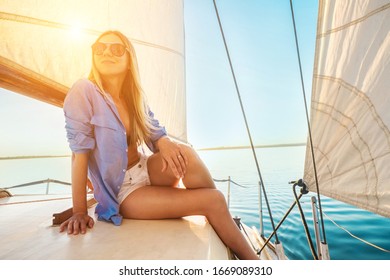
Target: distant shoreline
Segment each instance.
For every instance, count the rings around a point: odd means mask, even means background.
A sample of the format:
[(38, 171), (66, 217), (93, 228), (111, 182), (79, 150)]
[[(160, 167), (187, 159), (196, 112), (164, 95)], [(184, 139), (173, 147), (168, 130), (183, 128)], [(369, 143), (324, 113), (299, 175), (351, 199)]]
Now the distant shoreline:
[(44, 155), (40, 156), (14, 156), (4, 157), (0, 157), (0, 160), (10, 160), (25, 159), (29, 159), (46, 158), (54, 158), (67, 157), (71, 157), (71, 155), (52, 155), (54, 156), (48, 155)]
[[(0, 160), (8, 160), (27, 159), (48, 158), (56, 158), (67, 157), (71, 157), (71, 155), (36, 155), (34, 156), (18, 156), (0, 157)], [(251, 149), (251, 146), (222, 146), (220, 147), (198, 148), (195, 149), (198, 151), (219, 150), (226, 150), (247, 149)], [(288, 144), (283, 144), (261, 145), (255, 145), (254, 148), (270, 148), (287, 147), (302, 146), (306, 146), (306, 143), (292, 143)]]
[[(251, 149), (251, 146), (222, 146), (220, 147), (202, 148), (195, 149), (199, 151), (216, 150), (223, 150), (242, 149)], [(287, 147), (302, 146), (306, 146), (306, 143), (291, 143), (287, 144), (281, 144), (263, 145), (255, 145), (254, 148), (268, 148)]]

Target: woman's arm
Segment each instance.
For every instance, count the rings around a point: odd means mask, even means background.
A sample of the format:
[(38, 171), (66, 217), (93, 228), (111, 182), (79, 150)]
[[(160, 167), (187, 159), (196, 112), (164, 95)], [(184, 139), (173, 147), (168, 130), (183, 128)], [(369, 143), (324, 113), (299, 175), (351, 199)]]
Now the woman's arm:
[(72, 153), (72, 187), (73, 209), (73, 214), (71, 218), (61, 224), (60, 229), (61, 233), (66, 227), (68, 234), (77, 234), (81, 232), (83, 235), (86, 231), (87, 227), (92, 228), (94, 224), (94, 220), (88, 215), (87, 208), (86, 189), (87, 181), (88, 159), (88, 153)]

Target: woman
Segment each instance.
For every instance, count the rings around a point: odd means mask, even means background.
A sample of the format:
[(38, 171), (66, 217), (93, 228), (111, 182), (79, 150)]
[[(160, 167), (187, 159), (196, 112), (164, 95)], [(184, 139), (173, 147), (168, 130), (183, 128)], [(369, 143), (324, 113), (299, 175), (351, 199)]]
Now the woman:
[[(225, 244), (231, 248), (240, 259), (258, 259), (240, 232), (230, 215), (223, 194), (217, 190), (207, 169), (193, 149), (185, 145), (176, 143), (171, 140), (145, 104), (139, 80), (135, 54), (132, 45), (122, 33), (115, 31), (107, 31), (101, 35), (93, 45), (93, 64), (89, 79), (77, 81), (67, 95), (64, 105), (67, 135), (72, 152), (72, 172), (73, 216), (60, 226), (60, 231), (67, 230), (68, 234), (85, 233), (87, 228), (93, 228), (94, 220), (87, 214), (86, 195), (86, 184), (89, 177), (94, 187), (94, 195), (98, 203), (96, 210), (99, 219), (112, 222), (119, 226), (123, 218), (136, 219), (153, 219), (176, 218), (191, 215), (204, 215)], [(138, 147), (145, 142), (154, 154), (149, 157), (139, 152)], [(180, 178), (186, 188), (177, 188)]]

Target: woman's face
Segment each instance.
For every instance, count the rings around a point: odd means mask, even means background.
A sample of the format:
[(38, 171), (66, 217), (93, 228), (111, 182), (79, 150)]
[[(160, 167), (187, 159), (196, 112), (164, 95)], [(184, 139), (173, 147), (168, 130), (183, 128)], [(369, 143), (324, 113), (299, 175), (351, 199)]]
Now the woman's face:
[(129, 56), (125, 46), (119, 37), (114, 34), (107, 34), (102, 37), (94, 44), (93, 49), (93, 58), (97, 69), (100, 74), (104, 77), (111, 77), (121, 75), (125, 75), (129, 65)]

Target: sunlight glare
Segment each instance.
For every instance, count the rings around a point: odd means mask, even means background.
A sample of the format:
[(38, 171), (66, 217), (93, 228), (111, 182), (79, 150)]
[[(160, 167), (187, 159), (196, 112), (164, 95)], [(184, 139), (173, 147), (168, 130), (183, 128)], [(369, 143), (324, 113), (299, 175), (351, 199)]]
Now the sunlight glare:
[(77, 40), (81, 38), (82, 36), (82, 29), (83, 29), (80, 23), (78, 22), (74, 22), (70, 27), (69, 29), (71, 38)]

